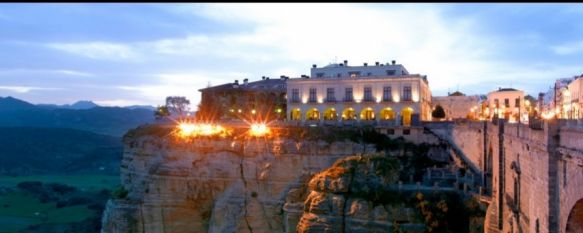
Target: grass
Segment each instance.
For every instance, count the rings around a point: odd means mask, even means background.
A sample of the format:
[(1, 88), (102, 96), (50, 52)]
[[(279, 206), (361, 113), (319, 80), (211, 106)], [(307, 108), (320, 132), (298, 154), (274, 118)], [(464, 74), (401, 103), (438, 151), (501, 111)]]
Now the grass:
[(43, 183), (57, 183), (69, 185), (74, 186), (83, 191), (99, 191), (103, 189), (114, 189), (120, 182), (119, 176), (103, 175), (76, 175), (72, 176), (58, 175), (45, 175), (41, 176), (18, 176), (14, 177), (8, 176), (0, 176), (0, 186), (15, 188), (18, 183), (26, 181), (39, 181)]
[(56, 202), (41, 203), (38, 199), (22, 191), (17, 188), (18, 183), (26, 181), (39, 181), (45, 183), (58, 183), (76, 187), (80, 190), (90, 192), (98, 192), (104, 189), (112, 190), (119, 185), (120, 181), (119, 176), (102, 175), (76, 175), (70, 176), (58, 175), (47, 175), (43, 176), (19, 176), (15, 177), (7, 176), (0, 176), (0, 186), (12, 188), (16, 192), (0, 194), (0, 233), (14, 233), (24, 229), (32, 225), (43, 223), (69, 223), (78, 222), (95, 215), (95, 211), (88, 209), (86, 205), (67, 206), (62, 208), (56, 208)]
[(56, 208), (56, 203), (42, 203), (34, 197), (18, 192), (16, 192), (0, 196), (0, 223), (2, 227), (0, 230), (1, 233), (14, 232), (24, 229), (30, 225), (45, 223), (65, 223), (81, 221), (91, 216), (95, 213), (85, 206), (75, 206), (60, 208)]

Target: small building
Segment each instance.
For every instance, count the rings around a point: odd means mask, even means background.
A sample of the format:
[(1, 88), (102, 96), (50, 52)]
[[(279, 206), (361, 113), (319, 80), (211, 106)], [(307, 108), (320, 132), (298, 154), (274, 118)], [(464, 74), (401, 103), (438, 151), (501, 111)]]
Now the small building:
[(286, 86), (287, 76), (282, 76), (278, 79), (271, 79), (265, 76), (260, 80), (251, 83), (245, 78), (241, 84), (237, 79), (234, 83), (229, 83), (221, 85), (200, 89), (201, 95), (201, 101), (197, 115), (197, 119), (210, 120), (241, 119), (263, 119), (267, 120), (280, 119), (285, 119), (286, 105)]
[[(488, 114), (490, 119), (494, 117), (500, 118), (504, 118), (510, 122), (517, 122), (519, 121), (526, 122), (528, 118), (528, 113), (525, 108), (524, 99), (524, 91), (511, 88), (499, 88), (498, 90), (490, 92), (487, 96), (488, 104), (487, 114)], [(521, 116), (523, 118), (518, 118)]]
[(349, 66), (345, 59), (344, 63), (332, 64), (319, 68), (314, 64), (311, 70), (311, 76), (289, 79), (287, 83), (288, 103), (287, 116), (290, 121), (329, 123), (348, 122), (375, 122), (390, 125), (403, 125), (407, 126), (418, 122), (431, 120), (431, 94), (426, 76), (409, 73), (404, 66), (395, 62), (383, 64), (376, 62), (374, 66), (365, 63), (361, 66)]
[(445, 119), (449, 120), (458, 119), (464, 119), (470, 117), (477, 117), (477, 114), (480, 110), (480, 97), (476, 95), (468, 96), (458, 91), (452, 93), (448, 93), (448, 96), (437, 96), (433, 97), (432, 101), (433, 109), (439, 105), (444, 109), (445, 113)]

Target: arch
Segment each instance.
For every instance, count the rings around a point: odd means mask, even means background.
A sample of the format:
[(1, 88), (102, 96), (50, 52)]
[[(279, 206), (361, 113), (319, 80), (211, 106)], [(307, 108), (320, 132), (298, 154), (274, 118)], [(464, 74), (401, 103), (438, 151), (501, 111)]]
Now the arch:
[(369, 107), (363, 109), (360, 114), (360, 119), (363, 120), (375, 120), (375, 114), (373, 109)]
[(352, 108), (347, 108), (343, 110), (342, 115), (342, 120), (354, 120), (356, 119), (355, 110)]
[(291, 110), (291, 120), (297, 120), (295, 121), (301, 120), (301, 110), (298, 108)]
[(406, 107), (401, 110), (402, 121), (402, 125), (406, 126), (410, 126), (411, 124), (411, 119), (414, 112), (414, 110), (410, 107)]
[(338, 119), (338, 115), (335, 108), (329, 108), (324, 111), (324, 120), (336, 120)]
[(575, 204), (571, 210), (568, 216), (567, 221), (565, 232), (568, 233), (576, 233), (583, 232), (583, 199), (579, 199)]
[(394, 120), (395, 118), (395, 113), (392, 108), (388, 107), (381, 110), (379, 116), (380, 114), (380, 120)]
[(313, 108), (309, 110), (308, 110), (306, 114), (306, 120), (319, 120), (320, 118), (320, 113), (317, 108)]

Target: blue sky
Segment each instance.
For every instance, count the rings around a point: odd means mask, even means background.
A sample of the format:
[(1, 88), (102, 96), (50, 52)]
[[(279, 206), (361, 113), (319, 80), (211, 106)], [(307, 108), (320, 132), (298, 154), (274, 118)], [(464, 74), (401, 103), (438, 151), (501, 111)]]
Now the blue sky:
[(484, 94), (499, 87), (511, 87), (521, 89), (532, 95), (548, 89), (556, 79), (583, 74), (583, 4), (258, 4), (85, 4), (46, 3), (42, 4), (0, 4), (0, 96), (13, 96), (34, 103), (72, 103), (78, 100), (92, 100), (101, 105), (163, 104), (167, 95), (186, 95), (195, 106), (200, 100), (199, 88), (245, 79), (258, 80), (262, 76), (277, 77), (284, 75), (295, 77), (308, 73), (312, 64), (326, 65), (332, 62), (346, 60), (351, 64), (398, 61), (412, 73), (427, 75), (433, 95), (446, 95), (448, 91), (459, 90), (467, 94)]

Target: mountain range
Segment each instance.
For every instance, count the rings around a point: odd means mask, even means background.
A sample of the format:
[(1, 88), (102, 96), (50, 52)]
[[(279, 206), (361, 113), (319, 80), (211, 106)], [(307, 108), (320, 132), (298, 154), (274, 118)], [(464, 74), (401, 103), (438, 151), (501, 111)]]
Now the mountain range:
[(46, 105), (48, 104), (35, 105), (22, 100), (11, 97), (0, 97), (0, 127), (33, 127), (56, 128), (67, 128), (90, 131), (90, 132), (120, 137), (128, 130), (145, 123), (149, 123), (154, 121), (153, 107), (149, 106), (109, 107), (102, 107), (90, 101), (80, 101), (71, 105)]

